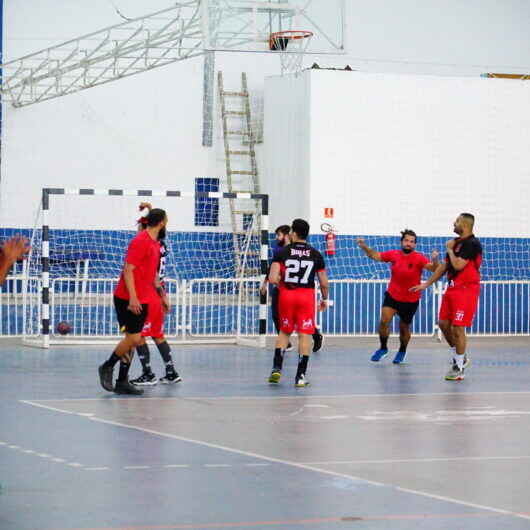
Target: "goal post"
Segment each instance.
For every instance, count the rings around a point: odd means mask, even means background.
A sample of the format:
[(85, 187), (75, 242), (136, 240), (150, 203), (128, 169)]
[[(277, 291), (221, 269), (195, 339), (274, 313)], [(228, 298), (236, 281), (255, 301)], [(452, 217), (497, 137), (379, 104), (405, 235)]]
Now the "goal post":
[[(268, 230), (269, 200), (266, 194), (233, 193), (206, 191), (185, 192), (177, 191), (76, 188), (44, 188), (36, 224), (31, 237), (32, 249), (25, 268), (26, 281), (23, 295), (24, 317), (24, 343), (47, 348), (54, 344), (114, 344), (120, 335), (113, 306), (113, 291), (117, 283), (129, 242), (135, 234), (140, 202), (147, 201), (166, 210), (169, 220), (166, 240), (169, 250), (166, 260), (166, 286), (171, 305), (165, 321), (165, 335), (170, 343), (238, 343), (264, 348), (267, 328), (267, 297), (260, 294), (260, 286), (267, 274), (269, 238)], [(251, 199), (257, 205), (253, 225), (260, 228), (247, 233), (239, 249), (244, 248), (244, 261), (247, 265), (247, 275), (237, 267), (237, 254), (230, 222), (230, 200)], [(61, 336), (56, 325), (62, 321), (69, 323), (70, 333)]]

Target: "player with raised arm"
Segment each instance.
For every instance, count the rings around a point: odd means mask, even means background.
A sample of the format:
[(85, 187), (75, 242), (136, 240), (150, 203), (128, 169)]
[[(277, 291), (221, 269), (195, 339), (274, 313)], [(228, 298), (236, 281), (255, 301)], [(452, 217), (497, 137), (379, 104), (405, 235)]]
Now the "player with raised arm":
[(443, 296), (439, 314), (439, 326), (450, 347), (452, 356), (452, 366), (444, 379), (458, 381), (464, 379), (464, 369), (469, 366), (470, 360), (466, 354), (467, 342), (465, 328), (471, 326), (477, 309), (480, 292), (480, 267), (482, 260), (482, 247), (480, 241), (473, 235), (473, 230), (475, 218), (471, 213), (461, 213), (454, 223), (454, 231), (459, 237), (448, 240), (446, 244), (447, 252), (444, 263), (440, 264), (434, 274), (425, 282), (412, 288), (413, 293), (424, 290), (437, 281), (447, 272), (448, 286)]
[[(273, 249), (273, 260), (277, 257), (284, 247), (290, 243), (290, 235), (291, 227), (288, 225), (281, 225), (275, 229), (276, 241), (276, 245)], [(279, 287), (274, 284), (271, 293), (271, 309), (273, 322), (278, 335), (280, 331), (280, 325), (278, 303), (279, 305)], [(323, 337), (318, 328), (315, 327), (315, 331), (313, 335), (313, 352), (317, 352), (321, 349), (323, 341)], [(266, 294), (267, 290), (268, 276), (261, 285), (260, 292), (262, 295)], [(292, 346), (290, 341), (284, 351), (292, 351)]]
[(430, 260), (423, 254), (416, 251), (417, 234), (413, 231), (407, 229), (401, 232), (401, 249), (390, 250), (385, 252), (378, 252), (368, 247), (362, 238), (357, 238), (357, 243), (367, 256), (375, 261), (391, 263), (391, 278), (384, 298), (379, 326), (380, 348), (373, 353), (370, 361), (379, 362), (388, 352), (387, 344), (390, 332), (390, 324), (395, 314), (399, 316), (400, 322), (399, 327), (400, 347), (393, 360), (393, 364), (399, 364), (404, 361), (411, 336), (410, 325), (417, 310), (422, 293), (416, 292), (411, 292), (410, 288), (420, 282), (422, 273), (424, 269), (434, 272), (439, 263), (437, 250), (432, 251)]
[[(123, 394), (142, 394), (143, 390), (131, 385), (128, 379), (128, 372), (134, 349), (141, 343), (141, 332), (144, 326), (147, 315), (149, 302), (156, 296), (155, 288), (160, 258), (160, 244), (158, 239), (160, 231), (166, 228), (168, 219), (165, 211), (160, 209), (152, 209), (147, 216), (147, 228), (137, 234), (129, 244), (122, 273), (114, 294), (114, 303), (121, 332), (125, 332), (125, 337), (121, 340), (108, 360), (99, 367), (100, 383), (105, 390)], [(125, 362), (120, 364), (120, 371), (115, 387), (113, 383), (113, 369), (116, 363), (122, 359)]]
[(295, 219), (292, 224), (290, 237), (291, 241), (273, 260), (268, 280), (275, 285), (279, 285), (279, 306), (280, 332), (276, 341), (272, 371), (268, 381), (274, 385), (280, 382), (283, 363), (283, 352), (293, 331), (297, 329), (299, 340), (299, 361), (295, 381), (295, 386), (304, 387), (309, 384), (306, 378), (306, 374), (311, 347), (311, 336), (315, 331), (315, 276), (318, 276), (322, 296), (319, 309), (324, 311), (327, 307), (328, 291), (328, 281), (323, 256), (306, 242), (309, 232), (309, 225), (304, 219)]
[[(163, 328), (164, 316), (169, 310), (170, 306), (164, 283), (168, 249), (165, 241), (166, 231), (164, 227), (158, 234), (160, 245), (160, 258), (157, 282), (157, 295), (148, 303), (148, 312), (144, 326), (141, 333), (142, 338), (140, 343), (136, 348), (142, 367), (142, 375), (130, 382), (137, 386), (149, 386), (156, 385), (159, 381), (163, 384), (173, 384), (181, 381), (181, 377), (175, 369), (171, 353), (171, 349), (164, 335)], [(146, 341), (146, 337), (151, 337), (157, 346), (165, 366), (166, 375), (158, 380), (150, 367), (150, 351)], [(152, 209), (152, 204), (143, 201), (138, 208), (143, 214), (137, 221), (139, 233), (147, 228), (147, 215)]]
[(15, 236), (4, 241), (0, 249), (0, 286), (4, 283), (7, 276), (11, 268), (16, 261), (23, 259), (26, 254), (31, 250), (27, 238), (20, 236)]

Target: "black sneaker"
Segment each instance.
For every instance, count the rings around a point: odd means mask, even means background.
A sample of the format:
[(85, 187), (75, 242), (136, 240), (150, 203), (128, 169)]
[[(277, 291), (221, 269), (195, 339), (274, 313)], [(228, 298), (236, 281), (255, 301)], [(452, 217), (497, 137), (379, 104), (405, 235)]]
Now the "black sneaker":
[(322, 347), (323, 342), (324, 338), (322, 334), (320, 332), (316, 331), (313, 335), (313, 347), (312, 351), (314, 352), (318, 352)]
[(175, 372), (169, 372), (165, 374), (167, 375), (163, 377), (159, 380), (161, 384), (174, 384), (182, 381), (182, 379), (176, 370)]
[(138, 386), (152, 386), (157, 384), (158, 380), (154, 373), (150, 372), (148, 373), (144, 373), (139, 377), (130, 381), (131, 384)]
[(113, 367), (107, 365), (104, 363), (98, 367), (100, 382), (101, 386), (106, 390), (110, 392), (114, 391), (113, 380)]
[(141, 389), (136, 387), (129, 382), (129, 380), (122, 380), (124, 381), (117, 380), (115, 385), (114, 392), (117, 394), (142, 395), (145, 392)]

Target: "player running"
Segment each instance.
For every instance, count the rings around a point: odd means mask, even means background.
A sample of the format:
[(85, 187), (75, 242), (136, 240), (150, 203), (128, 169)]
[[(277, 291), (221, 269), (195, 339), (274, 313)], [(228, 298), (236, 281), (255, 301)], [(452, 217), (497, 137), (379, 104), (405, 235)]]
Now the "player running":
[(434, 272), (439, 263), (437, 250), (432, 251), (430, 260), (423, 254), (416, 251), (417, 234), (413, 231), (406, 229), (401, 232), (401, 249), (382, 252), (375, 251), (367, 246), (362, 238), (357, 238), (357, 243), (367, 256), (375, 261), (391, 263), (391, 278), (383, 302), (379, 327), (380, 348), (373, 353), (370, 361), (377, 362), (389, 353), (387, 344), (390, 332), (390, 324), (395, 314), (399, 316), (400, 322), (399, 327), (400, 347), (393, 360), (393, 364), (399, 364), (404, 361), (411, 336), (410, 326), (419, 304), (421, 293), (410, 291), (411, 287), (421, 282), (421, 276), (424, 269)]
[(446, 244), (447, 252), (444, 263), (440, 264), (434, 274), (425, 282), (412, 288), (412, 292), (418, 292), (427, 288), (442, 277), (447, 271), (448, 287), (443, 296), (439, 314), (439, 326), (445, 337), (450, 347), (452, 356), (452, 366), (444, 379), (458, 381), (464, 379), (464, 369), (469, 366), (470, 360), (466, 354), (466, 337), (465, 328), (471, 326), (476, 312), (480, 291), (480, 267), (482, 260), (482, 247), (480, 241), (473, 235), (473, 230), (475, 218), (471, 213), (461, 213), (454, 223), (454, 231), (459, 237), (449, 240)]
[[(290, 243), (290, 235), (291, 227), (287, 225), (281, 225), (275, 229), (276, 241), (276, 245), (273, 249), (273, 260), (277, 257), (284, 247)], [(279, 287), (274, 284), (271, 293), (271, 305), (272, 319), (277, 333), (280, 333), (280, 324), (278, 304), (279, 304)], [(315, 331), (312, 337), (313, 339), (313, 352), (317, 352), (321, 349), (323, 342), (323, 337), (318, 328), (315, 327)], [(266, 295), (268, 279), (266, 277), (260, 289), (260, 294)], [(293, 349), (290, 341), (284, 351), (290, 351)]]
[[(142, 375), (130, 382), (137, 386), (149, 386), (156, 385), (159, 381), (163, 384), (174, 384), (182, 380), (174, 366), (170, 347), (164, 335), (163, 328), (164, 318), (170, 307), (164, 284), (166, 265), (168, 250), (165, 240), (166, 232), (164, 227), (158, 234), (160, 245), (160, 258), (157, 283), (157, 295), (148, 303), (148, 312), (144, 326), (141, 333), (142, 338), (140, 343), (136, 348), (143, 370)], [(150, 351), (146, 341), (146, 337), (151, 337), (157, 346), (165, 366), (166, 375), (158, 380), (150, 367)], [(139, 211), (144, 212), (138, 220), (138, 232), (144, 231), (147, 226), (147, 215), (152, 209), (152, 204), (143, 201), (139, 207)]]
[[(125, 337), (121, 340), (108, 360), (99, 367), (100, 382), (103, 388), (108, 391), (113, 391), (119, 394), (142, 394), (143, 390), (131, 385), (128, 379), (128, 372), (133, 353), (133, 349), (141, 343), (141, 332), (144, 326), (147, 315), (149, 302), (153, 300), (156, 295), (155, 285), (160, 258), (160, 252), (159, 233), (166, 227), (168, 219), (165, 211), (160, 209), (152, 209), (147, 216), (147, 228), (143, 231), (138, 233), (129, 244), (122, 273), (114, 294), (114, 303), (121, 331), (125, 333)], [(114, 388), (113, 381), (113, 368), (120, 359), (124, 361), (120, 366), (119, 375)]]
[(268, 280), (275, 285), (279, 285), (279, 309), (280, 331), (276, 341), (272, 371), (268, 381), (276, 385), (280, 381), (283, 362), (283, 352), (289, 342), (289, 338), (293, 331), (297, 329), (299, 340), (299, 361), (295, 381), (295, 387), (306, 387), (309, 383), (305, 378), (311, 347), (310, 337), (315, 331), (315, 275), (318, 275), (322, 297), (319, 308), (322, 311), (326, 309), (328, 296), (328, 281), (323, 256), (306, 242), (309, 232), (309, 225), (304, 219), (294, 219), (290, 236), (291, 241), (273, 260)]

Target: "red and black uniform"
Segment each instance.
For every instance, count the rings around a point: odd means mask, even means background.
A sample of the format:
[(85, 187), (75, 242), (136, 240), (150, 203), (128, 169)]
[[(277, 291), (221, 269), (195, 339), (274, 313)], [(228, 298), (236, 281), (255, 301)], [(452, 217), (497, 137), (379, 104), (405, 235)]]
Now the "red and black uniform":
[(315, 274), (326, 269), (322, 254), (305, 242), (298, 242), (286, 246), (273, 258), (273, 262), (280, 263), (279, 308), (280, 328), (284, 333), (291, 334), (295, 329), (299, 333), (312, 335), (315, 331)]
[[(164, 310), (162, 306), (161, 298), (155, 290), (153, 299), (148, 302), (148, 313), (141, 333), (143, 337), (162, 338), (164, 334), (163, 330), (164, 316)], [(164, 288), (164, 284), (166, 265), (166, 261), (168, 250), (165, 241), (161, 240), (160, 243), (160, 257), (158, 271), (158, 277), (162, 288)]]
[(135, 236), (130, 243), (125, 258), (125, 262), (135, 266), (133, 273), (137, 297), (142, 307), (141, 315), (137, 315), (127, 309), (130, 297), (122, 272), (117, 286), (114, 292), (114, 302), (120, 329), (128, 333), (141, 333), (146, 318), (149, 302), (157, 295), (154, 284), (160, 261), (160, 243), (150, 237), (148, 231), (144, 230)]
[(456, 271), (452, 265), (448, 255), (446, 255), (448, 286), (441, 303), (439, 319), (451, 321), (452, 325), (466, 327), (471, 326), (477, 308), (480, 291), (480, 268), (482, 261), (482, 247), (480, 241), (473, 234), (465, 238), (456, 238), (453, 251), (456, 257), (468, 260), (466, 265), (461, 271)]
[(421, 283), (421, 279), (422, 271), (429, 262), (428, 258), (419, 252), (413, 251), (407, 254), (401, 250), (390, 250), (385, 252), (380, 253), (381, 261), (392, 263), (391, 270), (391, 278), (385, 296), (383, 307), (390, 307), (396, 310), (401, 320), (405, 323), (410, 324), (418, 308), (421, 292), (411, 292), (410, 288)]

